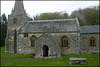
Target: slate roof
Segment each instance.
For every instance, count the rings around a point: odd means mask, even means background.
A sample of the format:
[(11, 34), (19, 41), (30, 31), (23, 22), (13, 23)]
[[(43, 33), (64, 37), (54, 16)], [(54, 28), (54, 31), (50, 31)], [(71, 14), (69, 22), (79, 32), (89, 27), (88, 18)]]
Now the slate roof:
[(99, 27), (100, 25), (95, 25), (93, 26), (81, 26), (80, 31), (80, 33), (100, 33)]
[(24, 25), (24, 26), (19, 29), (18, 33), (37, 33), (50, 32), (74, 32), (78, 31), (79, 27), (78, 29), (79, 25), (78, 20), (76, 19), (60, 19), (58, 20), (46, 20), (32, 21), (27, 21)]

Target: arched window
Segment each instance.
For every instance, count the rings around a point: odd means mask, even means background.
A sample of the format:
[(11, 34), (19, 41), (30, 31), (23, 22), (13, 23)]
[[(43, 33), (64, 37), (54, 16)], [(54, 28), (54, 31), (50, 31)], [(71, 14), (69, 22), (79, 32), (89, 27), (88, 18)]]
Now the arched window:
[(63, 36), (61, 39), (61, 47), (64, 47), (69, 48), (69, 38), (67, 36)]
[(34, 35), (30, 37), (30, 41), (31, 47), (35, 47), (35, 40), (38, 38)]
[(17, 23), (17, 18), (13, 18), (13, 23)]
[(95, 37), (91, 37), (90, 40), (90, 47), (95, 47), (96, 45), (96, 38)]

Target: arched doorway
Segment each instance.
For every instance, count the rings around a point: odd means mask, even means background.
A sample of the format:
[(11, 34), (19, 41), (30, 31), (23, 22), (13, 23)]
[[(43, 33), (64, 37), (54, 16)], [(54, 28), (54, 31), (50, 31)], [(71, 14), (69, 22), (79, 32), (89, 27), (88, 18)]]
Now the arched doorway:
[(43, 57), (48, 57), (48, 50), (49, 50), (48, 46), (44, 45), (43, 48)]

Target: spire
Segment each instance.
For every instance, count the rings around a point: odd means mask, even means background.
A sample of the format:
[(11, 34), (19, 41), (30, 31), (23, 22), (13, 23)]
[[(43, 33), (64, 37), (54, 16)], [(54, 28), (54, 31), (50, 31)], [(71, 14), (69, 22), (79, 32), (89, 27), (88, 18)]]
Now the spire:
[(14, 14), (24, 14), (25, 16), (26, 13), (24, 9), (23, 0), (15, 0), (14, 10), (11, 12)]

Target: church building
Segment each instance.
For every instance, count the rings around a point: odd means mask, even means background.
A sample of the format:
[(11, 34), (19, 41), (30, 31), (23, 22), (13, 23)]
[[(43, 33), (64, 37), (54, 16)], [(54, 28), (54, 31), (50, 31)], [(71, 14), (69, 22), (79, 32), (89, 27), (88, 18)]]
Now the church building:
[(100, 35), (99, 29), (99, 25), (87, 26), (80, 26), (77, 18), (71, 19), (62, 19), (50, 20), (46, 20), (28, 21), (27, 18), (26, 11), (24, 9), (23, 1), (15, 1), (14, 9), (12, 11), (10, 15), (8, 15), (8, 20), (7, 35), (5, 39), (5, 52), (8, 53), (26, 54), (35, 54), (35, 58), (62, 58), (60, 57), (64, 54), (85, 54), (98, 53), (99, 51), (99, 42), (100, 44), (99, 37), (99, 33)]

